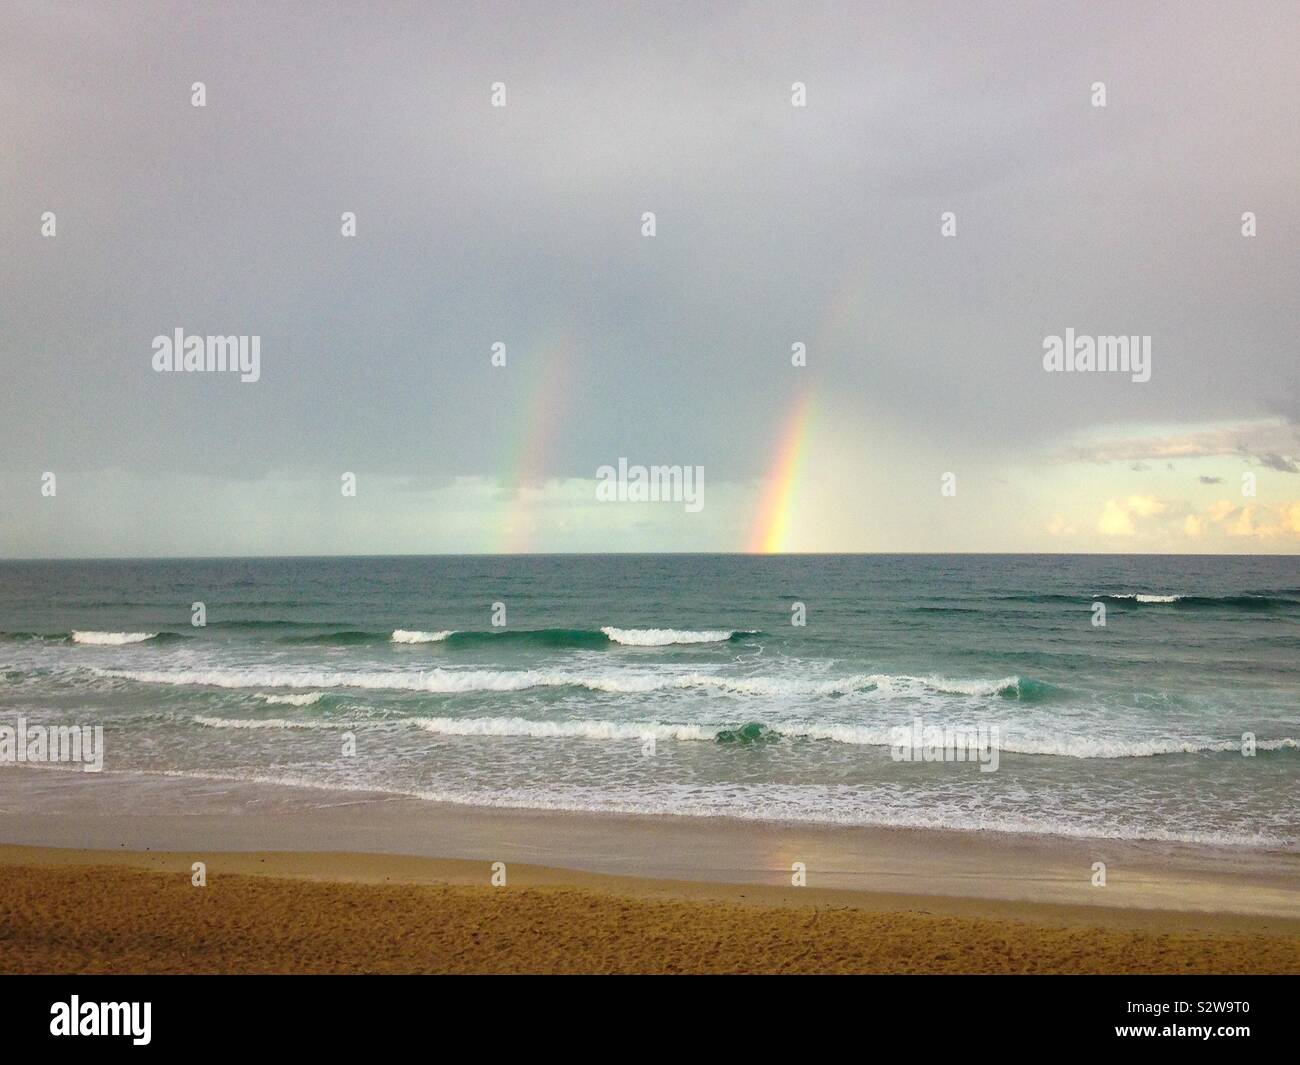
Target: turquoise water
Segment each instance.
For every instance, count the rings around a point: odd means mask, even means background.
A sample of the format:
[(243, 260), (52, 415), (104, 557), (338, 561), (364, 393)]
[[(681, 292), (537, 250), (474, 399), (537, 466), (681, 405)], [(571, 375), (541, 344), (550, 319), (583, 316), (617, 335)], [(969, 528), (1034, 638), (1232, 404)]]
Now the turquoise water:
[[(1287, 557), (1018, 556), (542, 556), (0, 563), (0, 723), (103, 724), (106, 769), (384, 791), (458, 803), (1175, 840), (1294, 849), (1300, 839), (1300, 563)], [(997, 771), (969, 762), (896, 761), (892, 729), (922, 725), (998, 729)], [(207, 626), (191, 625), (193, 602), (205, 604)], [(1242, 733), (1256, 736), (1256, 754), (1242, 756)], [(1106, 606), (1106, 626), (1093, 626), (1093, 603)]]

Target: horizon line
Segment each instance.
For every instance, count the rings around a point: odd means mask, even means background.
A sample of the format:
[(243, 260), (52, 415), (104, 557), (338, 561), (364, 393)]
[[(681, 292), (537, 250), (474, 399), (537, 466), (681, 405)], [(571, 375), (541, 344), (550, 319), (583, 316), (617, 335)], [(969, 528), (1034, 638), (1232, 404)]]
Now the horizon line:
[(1276, 553), (1255, 552), (1221, 553), (1167, 552), (973, 551), (856, 551), (782, 552), (722, 551), (568, 551), (564, 552), (417, 552), (362, 554), (279, 554), (177, 555), (33, 556), (0, 558), (1, 563), (215, 561), (432, 558), (490, 558), (673, 557), (785, 558), (880, 557), (1065, 557), (1085, 558), (1132, 557), (1163, 558), (1300, 558), (1300, 552)]

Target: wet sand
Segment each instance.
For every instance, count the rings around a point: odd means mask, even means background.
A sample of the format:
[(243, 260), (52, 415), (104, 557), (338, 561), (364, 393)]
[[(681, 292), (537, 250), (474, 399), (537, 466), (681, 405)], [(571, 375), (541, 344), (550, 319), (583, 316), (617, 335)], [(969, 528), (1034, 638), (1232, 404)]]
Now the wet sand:
[[(654, 818), (467, 808), (382, 796), (171, 778), (20, 770), (0, 774), (0, 970), (7, 972), (825, 972), (1300, 973), (1300, 858), (1295, 854), (1166, 844), (675, 818)], [(206, 887), (190, 883), (195, 861), (206, 865)], [(493, 886), (493, 863), (504, 863), (506, 884)], [(1094, 886), (1096, 862), (1106, 864), (1106, 886)]]

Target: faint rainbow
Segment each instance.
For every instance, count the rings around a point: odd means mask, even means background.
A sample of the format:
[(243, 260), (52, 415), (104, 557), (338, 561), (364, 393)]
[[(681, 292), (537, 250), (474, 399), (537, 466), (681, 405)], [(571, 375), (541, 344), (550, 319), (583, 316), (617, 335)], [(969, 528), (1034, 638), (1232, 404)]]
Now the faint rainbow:
[(789, 533), (798, 480), (812, 419), (812, 392), (809, 388), (798, 397), (782, 428), (773, 462), (764, 484), (749, 548), (752, 553), (778, 553), (788, 550)]
[(497, 527), (494, 548), (497, 553), (527, 553), (537, 549), (537, 490), (545, 481), (556, 440), (564, 423), (572, 344), (567, 337), (549, 343), (521, 356), (523, 380), (522, 394), (513, 423), (515, 430), (503, 456), (501, 482), (507, 498)]

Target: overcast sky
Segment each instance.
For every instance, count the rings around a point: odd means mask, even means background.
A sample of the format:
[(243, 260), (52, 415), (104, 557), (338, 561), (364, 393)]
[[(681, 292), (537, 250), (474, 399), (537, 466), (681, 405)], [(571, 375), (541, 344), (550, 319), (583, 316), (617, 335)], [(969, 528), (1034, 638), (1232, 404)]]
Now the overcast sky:
[[(1300, 547), (1300, 439), (1300, 8), (1293, 4), (291, 3), (8, 3), (0, 26), (0, 557), (534, 550), (744, 550), (754, 542), (788, 422), (806, 394), (809, 422), (788, 491), (788, 550), (1297, 551)], [(619, 460), (704, 466), (705, 508), (596, 502), (596, 468)], [(1152, 336), (1152, 379), (1044, 372), (1043, 339), (1066, 332)], [(153, 372), (151, 342), (175, 330), (261, 336), (261, 377)], [(807, 366), (791, 366), (791, 343), (807, 344)], [(342, 473), (356, 473), (357, 496), (341, 495)], [(806, 84), (807, 106), (792, 107), (792, 83)], [(493, 342), (506, 343), (506, 366), (490, 364)], [(356, 237), (339, 232), (345, 211), (357, 215)], [(192, 83), (205, 83), (206, 107), (192, 107)], [(494, 82), (506, 85), (506, 107), (491, 106)], [(642, 213), (655, 212), (656, 235), (642, 236)], [(42, 213), (55, 212), (56, 236), (42, 235)]]

